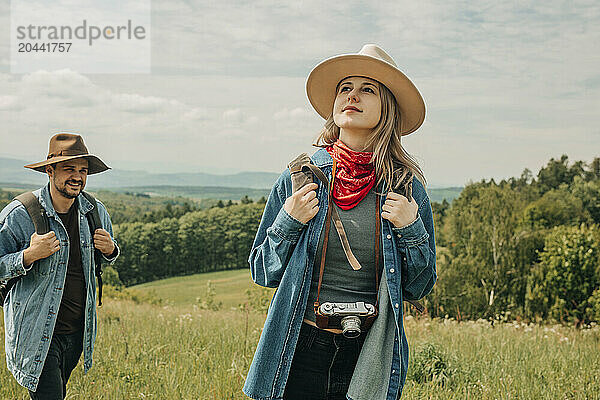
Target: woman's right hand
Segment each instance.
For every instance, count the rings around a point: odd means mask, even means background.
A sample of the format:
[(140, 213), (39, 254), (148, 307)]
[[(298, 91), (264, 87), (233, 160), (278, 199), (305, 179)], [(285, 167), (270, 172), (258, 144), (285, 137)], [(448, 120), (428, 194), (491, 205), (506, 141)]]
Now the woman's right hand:
[(316, 190), (319, 186), (315, 183), (310, 183), (301, 188), (289, 197), (286, 200), (283, 207), (286, 212), (291, 216), (302, 223), (305, 224), (313, 218), (319, 212), (318, 201), (316, 197)]

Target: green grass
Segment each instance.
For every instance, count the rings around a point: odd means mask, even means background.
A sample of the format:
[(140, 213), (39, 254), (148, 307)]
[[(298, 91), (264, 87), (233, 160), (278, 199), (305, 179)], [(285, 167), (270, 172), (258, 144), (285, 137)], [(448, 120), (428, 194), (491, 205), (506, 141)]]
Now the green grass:
[(252, 282), (249, 269), (233, 270), (191, 275), (189, 276), (177, 277), (146, 283), (132, 287), (133, 289), (148, 292), (164, 300), (169, 304), (172, 304), (177, 306), (197, 303), (196, 298), (201, 300), (206, 296), (208, 280), (209, 280), (217, 295), (215, 300), (222, 302), (224, 309), (229, 309), (237, 306), (246, 301), (245, 291), (250, 288), (256, 285)]
[[(69, 383), (68, 399), (245, 399), (240, 391), (264, 321), (264, 314), (233, 308), (247, 300), (245, 290), (252, 286), (247, 269), (175, 278), (141, 285), (133, 289), (152, 297), (164, 298), (163, 305), (157, 305), (107, 298), (99, 313), (99, 332), (95, 355), (95, 365), (87, 376), (83, 376), (81, 368), (77, 368)], [(497, 324), (493, 326), (484, 321), (459, 323), (452, 320), (435, 320), (407, 317), (405, 323), (411, 349), (411, 368), (416, 371), (429, 362), (430, 354), (420, 349), (434, 349), (444, 364), (440, 367), (447, 376), (444, 386), (430, 382), (420, 383), (408, 378), (402, 399), (600, 399), (600, 328), (577, 330), (570, 327), (515, 324)], [(0, 368), (0, 399), (28, 399), (27, 392), (16, 383), (4, 366)], [(215, 300), (224, 303), (221, 311), (204, 310), (195, 298), (204, 298), (209, 279), (216, 291)], [(4, 359), (3, 346), (0, 346), (0, 359)]]
[[(217, 400), (242, 398), (239, 393), (260, 332), (263, 316), (255, 313), (242, 313), (238, 311), (213, 311), (201, 310), (193, 306), (158, 306), (106, 299), (100, 313), (100, 326), (95, 355), (95, 365), (85, 378), (80, 365), (74, 372), (69, 382), (68, 399), (213, 399)], [(4, 367), (0, 369), (0, 399), (28, 399), (27, 391), (19, 386)], [(4, 358), (3, 347), (0, 356)]]

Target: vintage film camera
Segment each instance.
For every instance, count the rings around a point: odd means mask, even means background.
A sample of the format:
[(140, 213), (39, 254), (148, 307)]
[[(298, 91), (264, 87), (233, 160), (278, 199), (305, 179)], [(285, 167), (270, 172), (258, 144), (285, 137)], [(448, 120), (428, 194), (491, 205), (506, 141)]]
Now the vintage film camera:
[(366, 331), (372, 324), (376, 318), (378, 313), (376, 308), (371, 304), (363, 302), (342, 303), (334, 302), (326, 302), (319, 306), (315, 302), (315, 311), (316, 323), (319, 328), (326, 329), (342, 329), (342, 334), (348, 338), (357, 338), (361, 333), (361, 328)]

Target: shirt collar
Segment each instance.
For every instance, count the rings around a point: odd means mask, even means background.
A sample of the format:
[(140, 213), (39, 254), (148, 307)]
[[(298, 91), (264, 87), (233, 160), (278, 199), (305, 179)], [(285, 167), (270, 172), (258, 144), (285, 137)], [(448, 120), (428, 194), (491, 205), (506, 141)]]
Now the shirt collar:
[[(41, 188), (40, 196), (39, 199), (41, 206), (45, 209), (48, 216), (58, 217), (57, 213), (54, 208), (51, 199), (49, 185), (51, 184), (49, 183)], [(93, 209), (93, 205), (80, 193), (75, 200), (77, 204), (79, 210), (83, 215), (89, 212)]]

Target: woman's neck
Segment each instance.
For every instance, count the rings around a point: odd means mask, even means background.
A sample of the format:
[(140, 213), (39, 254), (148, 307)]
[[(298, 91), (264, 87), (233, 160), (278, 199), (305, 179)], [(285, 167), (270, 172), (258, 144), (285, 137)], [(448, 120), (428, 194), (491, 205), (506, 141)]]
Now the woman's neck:
[(371, 130), (350, 130), (341, 128), (339, 138), (346, 146), (355, 151), (372, 151), (372, 149), (367, 148), (367, 143), (371, 133)]

